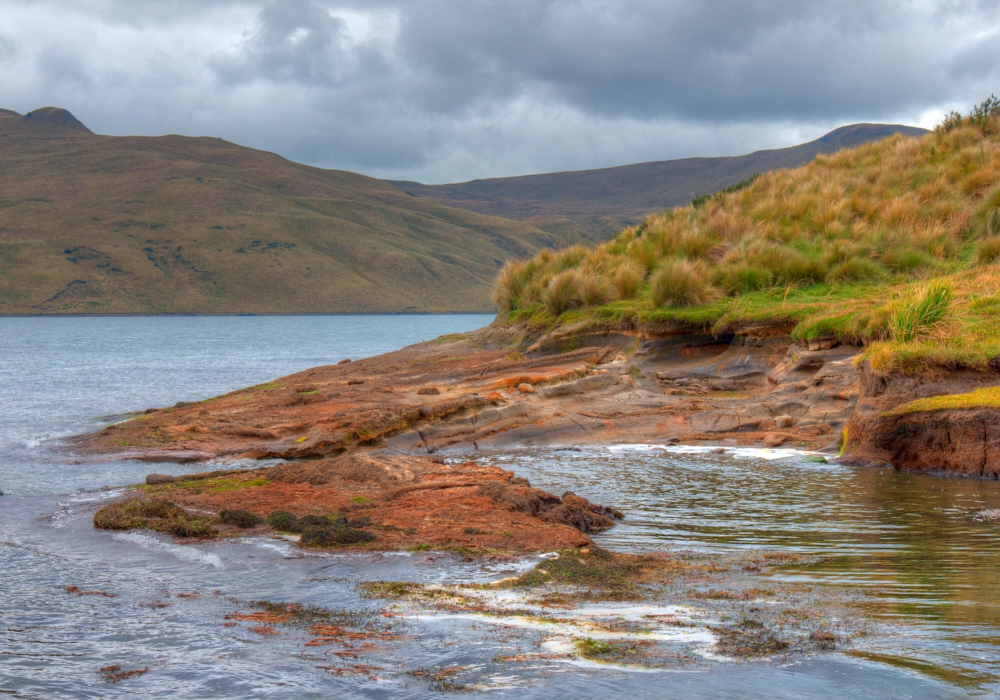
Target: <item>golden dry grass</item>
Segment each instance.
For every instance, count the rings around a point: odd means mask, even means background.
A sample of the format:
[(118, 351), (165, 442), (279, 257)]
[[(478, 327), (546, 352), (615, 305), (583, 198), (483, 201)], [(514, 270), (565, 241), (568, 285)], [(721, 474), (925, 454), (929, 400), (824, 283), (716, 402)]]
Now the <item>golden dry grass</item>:
[[(830, 336), (871, 345), (866, 357), (879, 372), (921, 370), (944, 366), (982, 366), (1000, 353), (1000, 326), (985, 299), (995, 294), (997, 271), (991, 265), (1000, 259), (1000, 114), (954, 118), (921, 139), (900, 136), (827, 155), (797, 169), (770, 172), (691, 205), (660, 212), (583, 255), (580, 248), (536, 256), (520, 287), (549, 284), (555, 274), (574, 269), (599, 271), (613, 281), (621, 300), (587, 313), (595, 320), (626, 317), (655, 320), (666, 310), (690, 308), (682, 318), (702, 326), (731, 327), (742, 320), (787, 319), (799, 322), (798, 337)], [(949, 288), (947, 320), (933, 324), (936, 333), (894, 337), (890, 327), (904, 297), (918, 292), (933, 278)], [(561, 304), (543, 307), (527, 295), (506, 294), (508, 319), (548, 323), (579, 322), (582, 304), (564, 284)]]

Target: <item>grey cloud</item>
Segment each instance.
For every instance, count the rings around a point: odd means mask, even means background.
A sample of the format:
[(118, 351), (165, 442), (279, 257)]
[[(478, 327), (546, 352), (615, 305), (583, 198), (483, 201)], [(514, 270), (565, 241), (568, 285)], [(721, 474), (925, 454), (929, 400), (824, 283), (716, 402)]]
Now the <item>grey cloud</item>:
[(400, 30), (391, 45), (344, 47), (344, 26), (334, 15), (346, 5), (299, 1), (264, 7), (256, 28), (236, 53), (216, 62), (218, 73), (226, 81), (266, 79), (356, 87), (352, 94), (376, 101), (391, 92), (421, 110), (454, 115), (518, 98), (529, 89), (548, 91), (552, 99), (601, 116), (661, 119), (665, 117), (734, 123), (750, 119), (828, 119), (861, 114), (879, 115), (963, 96), (972, 82), (997, 76), (997, 63), (989, 42), (979, 39), (977, 51), (969, 51), (970, 32), (1000, 24), (996, 2), (903, 4), (819, 0), (808, 4), (789, 0), (699, 2), (695, 0), (624, 0), (614, 3), (567, 0), (497, 1), (429, 0), (417, 3), (381, 3), (377, 10), (398, 12)]
[[(378, 175), (438, 181), (569, 168), (597, 167), (641, 160), (741, 152), (803, 141), (847, 121), (913, 120), (971, 104), (1000, 89), (1000, 0), (755, 0), (617, 0), (165, 0), (40, 0), (9, 3), (0, 19), (0, 106), (26, 110), (45, 104), (65, 105), (100, 133), (208, 133), (322, 166), (360, 170)], [(17, 42), (18, 66), (33, 66), (33, 71), (5, 67), (3, 36)]]
[[(435, 11), (407, 15), (400, 41), (417, 64), (427, 66), (439, 80), (446, 76), (477, 86), (470, 98), (489, 92), (493, 76), (518, 75), (522, 81), (539, 81), (576, 106), (603, 114), (658, 118), (665, 115), (719, 121), (753, 118), (819, 117), (870, 112), (882, 113), (929, 99), (948, 99), (960, 87), (946, 70), (955, 42), (948, 23), (934, 27), (932, 13), (878, 3), (832, 1), (805, 3), (780, 0), (750, 3), (733, 0), (708, 4), (690, 0), (651, 2), (628, 0), (612, 5), (555, 0), (527, 3), (456, 3), (438, 0)], [(970, 11), (962, 18), (978, 27), (999, 21), (995, 8)]]
[(53, 45), (44, 48), (37, 53), (36, 62), (38, 68), (46, 80), (52, 83), (74, 83), (83, 87), (89, 87), (93, 85), (93, 79), (89, 74), (81, 57), (58, 46)]
[(236, 53), (217, 57), (213, 65), (222, 81), (230, 83), (246, 82), (263, 78), (278, 82), (289, 81), (327, 85), (336, 84), (345, 79), (350, 68), (351, 56), (344, 46), (345, 28), (343, 20), (331, 14), (327, 9), (307, 0), (291, 0), (282, 2), (271, 2), (259, 13), (257, 29), (246, 34)]
[(0, 35), (0, 61), (12, 60), (18, 56), (20, 47), (13, 39)]

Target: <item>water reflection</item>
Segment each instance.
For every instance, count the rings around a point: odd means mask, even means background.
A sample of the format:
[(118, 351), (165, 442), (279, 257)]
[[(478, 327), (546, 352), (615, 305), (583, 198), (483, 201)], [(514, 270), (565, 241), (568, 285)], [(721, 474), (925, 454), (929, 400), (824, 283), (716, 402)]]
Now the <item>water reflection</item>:
[(844, 587), (858, 594), (857, 608), (881, 621), (905, 624), (905, 633), (870, 643), (860, 654), (963, 685), (983, 688), (1000, 680), (993, 670), (1000, 661), (1000, 523), (982, 512), (1000, 508), (1000, 483), (901, 473), (891, 469), (855, 468), (811, 462), (796, 453), (682, 454), (678, 449), (640, 448), (615, 450), (597, 448), (545, 453), (526, 452), (489, 455), (490, 459), (528, 477), (534, 485), (558, 492), (572, 485), (595, 500), (623, 508), (629, 515), (624, 525), (598, 537), (603, 546), (641, 550), (665, 546), (720, 551), (751, 547), (813, 553), (825, 557), (819, 564), (781, 570), (775, 577), (810, 584)]

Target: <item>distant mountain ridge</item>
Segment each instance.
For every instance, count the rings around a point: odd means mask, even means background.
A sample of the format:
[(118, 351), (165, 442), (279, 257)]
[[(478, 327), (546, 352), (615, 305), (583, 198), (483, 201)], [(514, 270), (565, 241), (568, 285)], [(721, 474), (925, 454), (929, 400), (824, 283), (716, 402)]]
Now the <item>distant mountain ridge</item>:
[(853, 147), (900, 133), (909, 136), (922, 136), (927, 130), (911, 126), (887, 124), (855, 124), (839, 128), (811, 142), (788, 148), (757, 151), (746, 155), (730, 157), (696, 158), (649, 162), (608, 168), (477, 180), (461, 183), (429, 185), (406, 181), (388, 181), (410, 195), (432, 199), (446, 205), (490, 215), (525, 221), (568, 239), (605, 239), (626, 225), (637, 223), (651, 213), (690, 202), (692, 196), (711, 193), (761, 172), (799, 166), (812, 160), (816, 155)]
[(484, 215), (408, 196), (381, 180), (349, 172), (314, 168), (215, 138), (175, 136), (115, 137), (94, 134), (67, 110), (48, 107), (23, 115), (0, 109), (0, 315), (70, 313), (276, 313), (493, 311), (490, 294), (497, 271), (507, 259), (528, 257), (544, 246), (559, 247), (560, 239), (529, 224)]

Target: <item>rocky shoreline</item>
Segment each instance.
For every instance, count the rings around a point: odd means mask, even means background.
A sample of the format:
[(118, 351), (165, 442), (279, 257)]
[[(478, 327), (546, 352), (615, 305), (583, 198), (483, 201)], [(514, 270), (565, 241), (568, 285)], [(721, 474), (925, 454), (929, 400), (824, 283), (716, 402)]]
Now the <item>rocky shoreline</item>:
[(994, 409), (927, 406), (913, 401), (1000, 385), (1000, 375), (957, 371), (933, 378), (875, 378), (857, 358), (861, 348), (828, 341), (794, 343), (783, 323), (753, 325), (727, 337), (675, 329), (626, 328), (552, 333), (528, 340), (515, 329), (497, 325), (469, 334), (446, 337), (376, 357), (317, 368), (201, 402), (151, 410), (76, 441), (76, 449), (119, 459), (182, 462), (220, 458), (287, 459), (277, 467), (239, 472), (225, 484), (207, 485), (190, 476), (182, 482), (145, 485), (142, 498), (169, 502), (198, 513), (246, 511), (262, 522), (277, 510), (299, 517), (336, 515), (346, 523), (358, 519), (381, 530), (361, 545), (379, 548), (430, 547), (501, 553), (535, 552), (591, 544), (587, 533), (613, 526), (612, 511), (571, 493), (559, 497), (534, 489), (505, 470), (470, 462), (446, 465), (436, 452), (625, 443), (791, 446), (840, 454), (849, 463), (889, 464), (897, 468), (988, 478), (1000, 474), (1000, 435), (995, 435)]
[(494, 329), (417, 345), (360, 361), (315, 368), (268, 383), (200, 402), (152, 410), (77, 441), (76, 449), (120, 458), (178, 462), (224, 457), (303, 459), (325, 458), (361, 449), (397, 454), (433, 454), (446, 449), (468, 451), (517, 447), (638, 442), (728, 442), (777, 445), (786, 442), (813, 448), (833, 446), (853, 412), (860, 396), (860, 376), (851, 361), (860, 348), (828, 344), (806, 347), (767, 327), (722, 340), (707, 333), (674, 333), (658, 335), (643, 331), (608, 332), (599, 336), (572, 337), (556, 349), (546, 337), (522, 350)]

